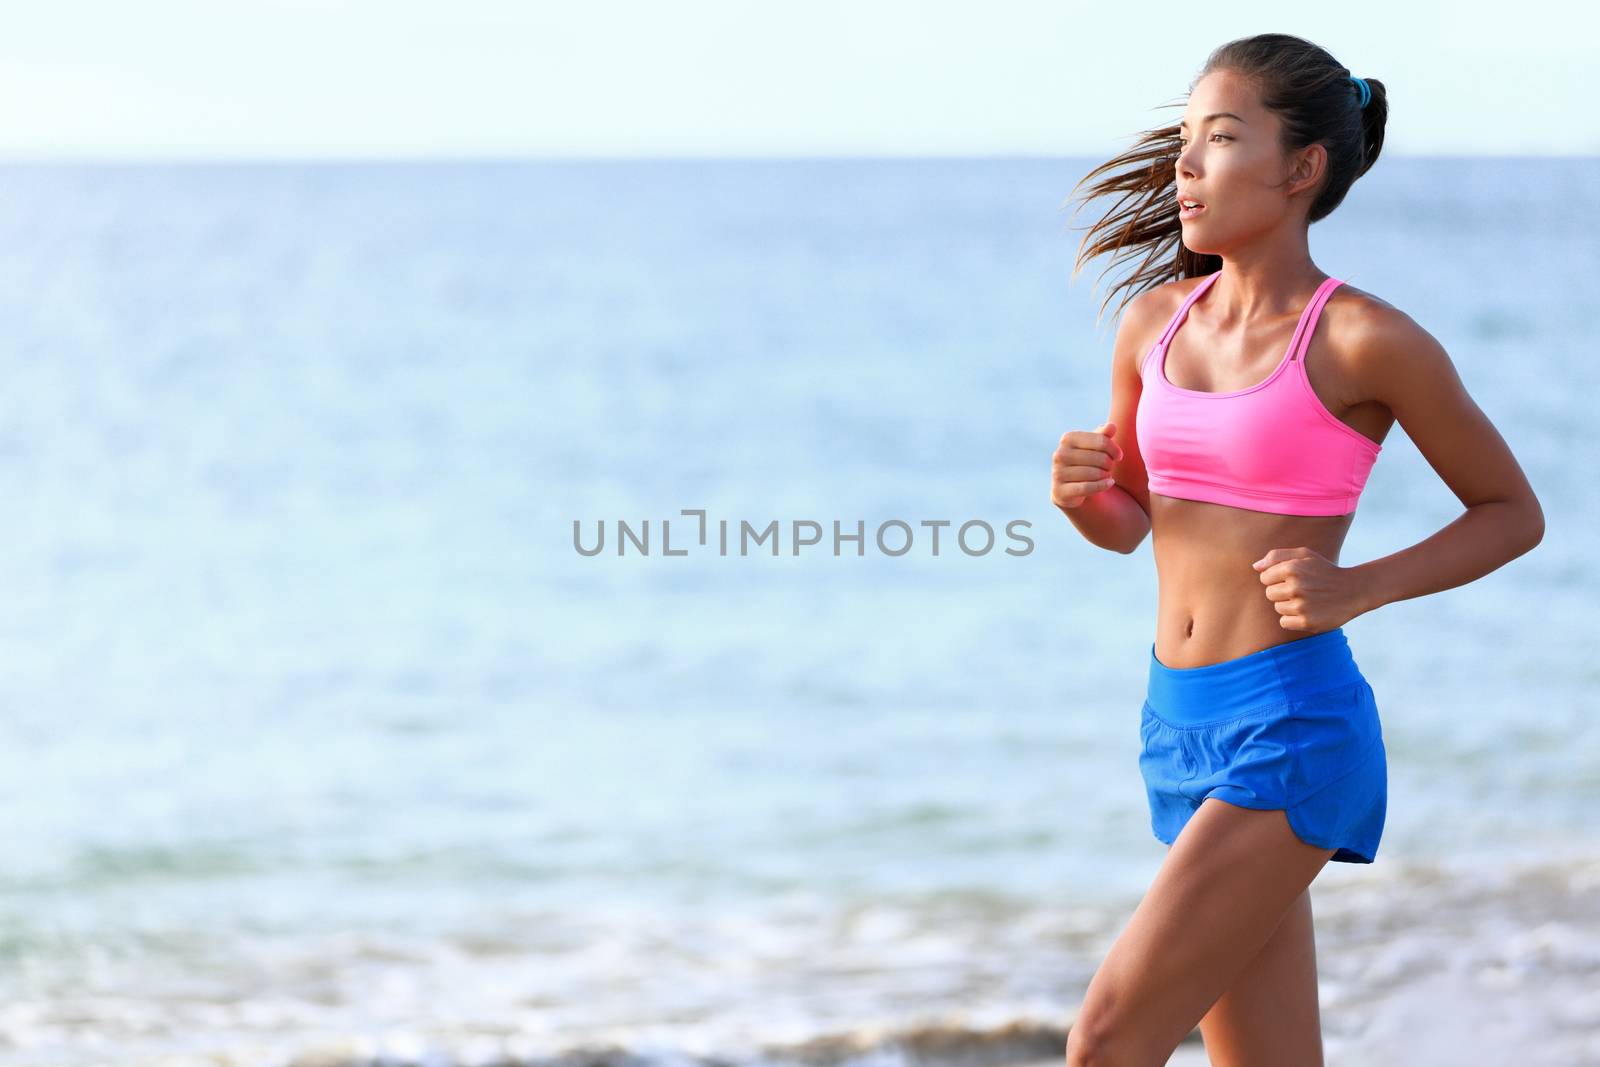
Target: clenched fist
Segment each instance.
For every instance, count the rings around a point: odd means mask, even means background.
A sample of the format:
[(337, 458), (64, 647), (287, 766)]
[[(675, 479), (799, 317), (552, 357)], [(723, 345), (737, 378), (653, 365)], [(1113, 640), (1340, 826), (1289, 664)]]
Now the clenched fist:
[(1341, 567), (1309, 546), (1273, 548), (1251, 565), (1259, 574), (1266, 598), (1276, 607), (1281, 628), (1294, 631), (1323, 632), (1342, 626), (1365, 611), (1366, 590), (1353, 567)]
[(1122, 449), (1114, 442), (1115, 424), (1107, 422), (1093, 431), (1073, 430), (1064, 433), (1053, 456), (1051, 500), (1057, 506), (1064, 509), (1078, 507), (1087, 496), (1107, 490), (1115, 484), (1110, 472), (1111, 465), (1122, 458)]

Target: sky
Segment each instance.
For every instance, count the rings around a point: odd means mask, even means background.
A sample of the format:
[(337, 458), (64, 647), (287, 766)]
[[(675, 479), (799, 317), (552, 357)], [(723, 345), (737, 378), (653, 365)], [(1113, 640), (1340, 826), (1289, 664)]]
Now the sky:
[(780, 4), (755, 0), (519, 0), (256, 0), (53, 0), (11, 6), (0, 41), (0, 160), (135, 160), (712, 156), (1111, 155), (1145, 129), (1175, 121), (1190, 83), (1212, 47), (1260, 31), (1292, 33), (1321, 44), (1356, 74), (1384, 80), (1391, 100), (1385, 155), (1600, 155), (1600, 122), (1594, 102), (1600, 79), (1600, 14), (1594, 6), (1544, 0), (1481, 9), (1440, 0), (1382, 4), (1188, 3), (1090, 4), (1013, 0), (818, 0)]

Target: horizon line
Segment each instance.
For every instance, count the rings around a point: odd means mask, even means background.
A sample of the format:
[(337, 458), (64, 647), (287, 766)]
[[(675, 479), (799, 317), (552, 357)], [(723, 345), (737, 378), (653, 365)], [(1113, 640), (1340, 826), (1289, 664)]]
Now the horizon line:
[[(380, 154), (193, 154), (163, 155), (47, 154), (41, 155), (0, 153), (0, 166), (178, 166), (425, 164), (717, 162), (757, 162), (1049, 160), (1099, 159), (1097, 152), (975, 152), (971, 153), (925, 152), (661, 153), (575, 154), (559, 153), (424, 153)], [(1597, 152), (1397, 152), (1386, 153), (1382, 159), (1421, 159), (1600, 160)]]

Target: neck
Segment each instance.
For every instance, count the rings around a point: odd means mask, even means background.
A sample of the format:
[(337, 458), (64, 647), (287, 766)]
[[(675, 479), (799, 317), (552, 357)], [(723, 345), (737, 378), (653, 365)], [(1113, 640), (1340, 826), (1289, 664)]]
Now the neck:
[(1268, 321), (1289, 314), (1299, 315), (1313, 291), (1329, 276), (1315, 265), (1302, 240), (1292, 249), (1244, 250), (1223, 257), (1222, 276), (1215, 281), (1206, 297), (1213, 320), (1225, 325)]

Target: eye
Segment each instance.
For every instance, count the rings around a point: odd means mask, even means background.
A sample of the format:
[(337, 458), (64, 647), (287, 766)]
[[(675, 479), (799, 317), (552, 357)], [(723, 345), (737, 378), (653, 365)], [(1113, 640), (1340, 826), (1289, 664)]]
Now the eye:
[[(1219, 137), (1225, 140), (1232, 140), (1233, 138), (1228, 135), (1220, 133), (1214, 133), (1210, 139), (1214, 139)], [(1188, 139), (1180, 137), (1178, 142), (1180, 147), (1184, 146), (1188, 143)]]

